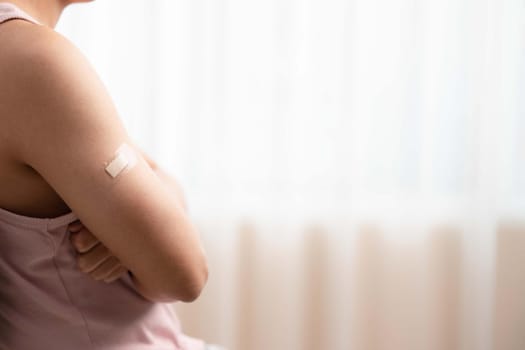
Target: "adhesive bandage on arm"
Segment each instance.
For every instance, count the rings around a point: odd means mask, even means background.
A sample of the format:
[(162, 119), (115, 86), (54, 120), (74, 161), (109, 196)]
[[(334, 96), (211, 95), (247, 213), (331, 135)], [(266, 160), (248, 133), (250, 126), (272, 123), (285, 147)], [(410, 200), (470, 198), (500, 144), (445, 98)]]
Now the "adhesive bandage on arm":
[(106, 163), (105, 168), (106, 173), (114, 179), (126, 170), (129, 170), (135, 166), (137, 162), (137, 156), (135, 150), (127, 144), (123, 142), (119, 147), (115, 153), (114, 158), (108, 163)]

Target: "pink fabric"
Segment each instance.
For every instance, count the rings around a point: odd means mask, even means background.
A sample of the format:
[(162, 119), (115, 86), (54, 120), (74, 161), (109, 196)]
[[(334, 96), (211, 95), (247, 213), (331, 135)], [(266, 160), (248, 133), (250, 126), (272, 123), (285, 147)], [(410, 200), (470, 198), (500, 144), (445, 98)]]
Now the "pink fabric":
[[(72, 212), (55, 218), (36, 218), (19, 215), (0, 208), (0, 350), (40, 350), (45, 349), (66, 350), (201, 350), (206, 347), (202, 341), (184, 335), (173, 309), (169, 304), (149, 302), (136, 292), (132, 280), (128, 275), (115, 282), (108, 284), (96, 281), (77, 269), (76, 254), (69, 240), (68, 224), (79, 218)], [(20, 18), (33, 22), (32, 18), (10, 3), (0, 3), (0, 23), (13, 18)]]
[(24, 19), (37, 24), (41, 24), (37, 20), (32, 17), (13, 4), (10, 3), (0, 2), (0, 23), (4, 22), (11, 19)]

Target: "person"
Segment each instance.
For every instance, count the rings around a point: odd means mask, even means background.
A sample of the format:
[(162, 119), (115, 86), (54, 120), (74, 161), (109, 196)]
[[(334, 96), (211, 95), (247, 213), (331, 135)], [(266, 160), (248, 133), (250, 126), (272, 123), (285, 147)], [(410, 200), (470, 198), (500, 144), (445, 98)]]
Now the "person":
[[(206, 342), (184, 335), (170, 302), (191, 302), (201, 294), (208, 277), (207, 259), (197, 231), (186, 211), (182, 192), (177, 181), (136, 146), (127, 133), (104, 86), (86, 59), (73, 44), (53, 30), (64, 8), (81, 0), (13, 0), (0, 3), (0, 177), (4, 185), (0, 190), (0, 349), (20, 350), (45, 349), (114, 349), (199, 350), (208, 348)], [(124, 163), (116, 176), (108, 176), (108, 166), (115, 160), (121, 145), (126, 145), (134, 154), (135, 163)]]

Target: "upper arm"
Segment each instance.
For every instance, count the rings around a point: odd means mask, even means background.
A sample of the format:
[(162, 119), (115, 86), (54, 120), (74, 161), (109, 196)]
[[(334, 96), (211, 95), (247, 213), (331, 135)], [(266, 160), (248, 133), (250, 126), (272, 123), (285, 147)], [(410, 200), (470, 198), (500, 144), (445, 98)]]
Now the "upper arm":
[(82, 222), (139, 280), (157, 290), (165, 290), (168, 294), (186, 283), (191, 288), (198, 284), (201, 270), (205, 267), (203, 254), (197, 233), (183, 211), (138, 151), (138, 161), (135, 167), (113, 179), (104, 171), (104, 165), (114, 157), (114, 152), (123, 143), (133, 145), (105, 88), (83, 56), (67, 41), (58, 35), (49, 38), (45, 46), (39, 47), (22, 56), (14, 67), (13, 76), (9, 78), (14, 86), (11, 106), (16, 109), (17, 118), (11, 122), (12, 142), (20, 160), (32, 167), (45, 179), (76, 214)]

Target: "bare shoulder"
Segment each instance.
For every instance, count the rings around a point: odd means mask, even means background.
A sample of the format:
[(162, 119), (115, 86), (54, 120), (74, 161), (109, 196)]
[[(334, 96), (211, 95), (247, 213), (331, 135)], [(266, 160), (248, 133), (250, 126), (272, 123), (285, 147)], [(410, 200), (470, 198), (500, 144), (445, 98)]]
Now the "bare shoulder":
[(53, 30), (47, 27), (33, 24), (23, 20), (12, 20), (3, 24), (0, 28), (0, 43), (2, 47), (0, 54), (0, 69), (4, 77), (15, 81), (30, 77), (32, 73), (37, 73), (45, 68), (50, 68), (54, 64), (63, 63), (67, 58), (78, 57), (83, 57), (76, 47), (65, 37)]
[[(120, 122), (108, 93), (91, 65), (78, 48), (62, 35), (49, 28), (22, 21), (9, 21), (0, 27), (0, 44), (4, 49), (0, 55), (0, 73), (5, 89), (0, 89), (0, 103), (3, 107), (0, 117), (3, 129), (10, 134), (4, 136), (13, 147), (16, 158), (25, 159), (30, 157), (29, 153), (34, 151), (35, 139), (46, 135), (63, 135), (64, 131), (59, 128), (66, 128), (72, 132), (85, 128), (86, 124), (96, 125), (97, 121), (92, 118), (106, 118), (105, 122), (119, 130)], [(88, 114), (85, 109), (91, 109)]]
[(193, 300), (200, 291), (206, 278), (206, 259), (196, 230), (175, 197), (170, 194), (160, 179), (143, 158), (137, 154), (138, 162), (114, 179), (103, 171), (108, 161), (114, 158), (116, 150), (123, 144), (133, 145), (105, 87), (82, 54), (70, 43), (59, 35), (31, 25), (17, 31), (16, 37), (5, 39), (10, 28), (0, 28), (0, 41), (8, 41), (8, 53), (3, 54), (0, 65), (7, 77), (0, 91), (0, 118), (7, 119), (10, 124), (7, 138), (17, 153), (17, 158), (37, 171), (84, 224), (131, 272), (150, 299), (172, 300)]

